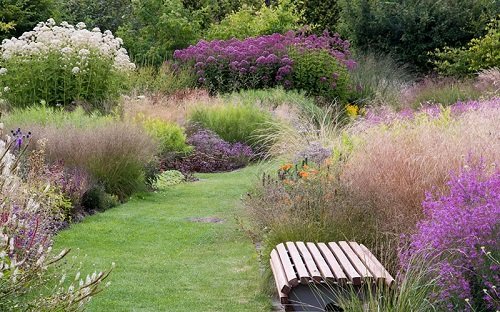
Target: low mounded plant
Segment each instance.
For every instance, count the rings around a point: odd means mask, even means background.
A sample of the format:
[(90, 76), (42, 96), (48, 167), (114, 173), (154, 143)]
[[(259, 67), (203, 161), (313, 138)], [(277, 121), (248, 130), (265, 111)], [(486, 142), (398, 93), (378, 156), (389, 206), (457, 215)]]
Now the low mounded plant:
[(31, 31), (25, 33), (18, 38), (6, 40), (0, 45), (0, 96), (12, 108), (29, 106), (44, 101), (50, 106), (60, 105), (65, 106), (79, 102), (87, 103), (93, 108), (101, 109), (110, 107), (115, 103), (123, 86), (123, 80), (126, 73), (135, 68), (134, 64), (130, 62), (127, 52), (122, 46), (122, 39), (114, 37), (110, 31), (101, 32), (98, 28), (91, 30), (85, 29), (85, 24), (80, 23), (75, 26), (63, 22), (59, 27), (52, 18), (45, 22), (41, 22)]
[(160, 120), (161, 119), (145, 118), (141, 123), (145, 130), (150, 136), (158, 141), (160, 155), (175, 154), (184, 154), (188, 153), (192, 150), (186, 142), (186, 135), (181, 127), (175, 123), (171, 123)]
[(234, 143), (229, 143), (222, 139), (215, 133), (207, 129), (197, 128), (188, 138), (187, 143), (193, 147), (193, 152), (187, 156), (179, 159), (172, 163), (164, 164), (168, 168), (172, 168), (180, 171), (184, 174), (188, 174), (194, 172), (212, 172), (231, 171), (246, 166), (254, 156), (252, 149), (247, 145), (238, 142)]
[(475, 74), (482, 70), (500, 66), (500, 15), (486, 26), (486, 34), (482, 37), (473, 39), (468, 43), (466, 47), (458, 48), (451, 48), (447, 47), (441, 50), (438, 49), (434, 54), (435, 59), (433, 63), (438, 71), (442, 74), (451, 76), (455, 75), (462, 76)]

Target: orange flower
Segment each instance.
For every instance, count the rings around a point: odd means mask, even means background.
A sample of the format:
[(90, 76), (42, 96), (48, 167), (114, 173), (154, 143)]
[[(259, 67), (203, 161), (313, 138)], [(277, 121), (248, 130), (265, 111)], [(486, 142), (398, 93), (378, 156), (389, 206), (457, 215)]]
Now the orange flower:
[(281, 170), (286, 171), (287, 171), (292, 168), (292, 164), (284, 164), (286, 165), (282, 165), (280, 168)]
[(302, 168), (306, 170), (309, 169), (309, 166), (306, 164), (305, 164), (301, 167), (304, 167)]
[(309, 174), (308, 172), (304, 171), (300, 171), (299, 174), (300, 177), (303, 178), (307, 178)]

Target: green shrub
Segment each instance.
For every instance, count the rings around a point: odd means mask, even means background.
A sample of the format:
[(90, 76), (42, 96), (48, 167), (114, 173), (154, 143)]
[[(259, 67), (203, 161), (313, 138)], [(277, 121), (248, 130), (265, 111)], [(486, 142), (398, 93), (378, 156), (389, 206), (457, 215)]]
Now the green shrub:
[(132, 12), (126, 19), (126, 23), (120, 27), (117, 33), (123, 39), (126, 46), (134, 60), (140, 64), (148, 64), (159, 65), (168, 58), (171, 58), (172, 52), (177, 49), (181, 49), (196, 41), (200, 36), (200, 15), (185, 9), (181, 0), (171, 0), (169, 1), (157, 0), (132, 1)]
[(176, 185), (182, 183), (186, 179), (184, 175), (179, 171), (175, 170), (167, 170), (160, 174), (156, 183), (155, 186), (158, 189), (165, 189), (166, 187)]
[(186, 69), (182, 67), (175, 68), (168, 63), (164, 63), (161, 67), (157, 68), (153, 66), (146, 66), (140, 67), (129, 76), (130, 80), (129, 82), (130, 88), (137, 92), (143, 93), (150, 92), (160, 92), (164, 94), (169, 95), (181, 90), (191, 88), (195, 86), (196, 80), (191, 70)]
[(210, 40), (217, 39), (229, 39), (234, 38), (243, 39), (263, 35), (269, 35), (275, 33), (283, 33), (289, 30), (298, 29), (300, 16), (294, 4), (287, 0), (283, 0), (275, 6), (262, 6), (257, 12), (251, 7), (244, 6), (238, 11), (228, 15), (218, 24), (213, 24), (208, 30), (205, 37)]
[(275, 125), (271, 124), (272, 117), (269, 113), (260, 109), (255, 105), (238, 105), (228, 104), (219, 106), (199, 106), (191, 113), (189, 119), (191, 123), (197, 124), (202, 127), (211, 130), (220, 136), (224, 140), (231, 143), (239, 142), (247, 144), (259, 150), (265, 146), (259, 146), (256, 137), (257, 132), (271, 132), (275, 131)]
[(432, 66), (428, 61), (428, 53), (444, 46), (457, 47), (462, 46), (473, 38), (484, 34), (484, 28), (491, 18), (499, 13), (498, 1), (482, 0), (462, 0), (450, 1), (416, 0), (401, 1), (393, 0), (340, 0), (341, 12), (340, 30), (343, 35), (350, 38), (355, 48), (360, 51), (373, 50), (379, 52), (390, 53), (400, 61), (411, 64), (420, 70), (428, 70)]
[(106, 193), (102, 186), (94, 186), (94, 187), (85, 192), (82, 197), (82, 203), (81, 203), (84, 208), (86, 212), (103, 211), (118, 206), (119, 202), (117, 197)]
[(487, 34), (482, 37), (473, 39), (468, 43), (466, 47), (458, 48), (452, 48), (446, 47), (442, 50), (438, 50), (433, 54), (436, 58), (434, 64), (440, 73), (446, 75), (468, 75), (475, 74), (482, 70), (500, 66), (500, 14), (497, 19), (488, 24), (486, 28)]
[(159, 142), (159, 146), (160, 154), (167, 154), (171, 153), (180, 154), (184, 154), (190, 152), (191, 148), (187, 145), (186, 140), (186, 136), (183, 129), (177, 124), (173, 123), (166, 122), (159, 119), (150, 118), (143, 121), (142, 124), (147, 133)]
[(31, 30), (38, 22), (46, 20), (51, 17), (58, 15), (56, 1), (52, 0), (32, 0), (28, 1), (10, 0), (0, 0), (0, 43), (5, 39), (19, 36), (25, 32)]
[(298, 1), (294, 1), (297, 5), (298, 9), (303, 12), (302, 17), (303, 23), (312, 26), (316, 30), (320, 32), (324, 31), (326, 29), (332, 31), (336, 30), (339, 17), (340, 13), (340, 8), (338, 4), (338, 0), (302, 0)]
[(294, 88), (304, 90), (308, 95), (325, 97), (324, 98), (330, 100), (335, 100), (341, 103), (346, 102), (350, 95), (349, 86), (349, 74), (345, 66), (339, 64), (338, 60), (326, 51), (320, 50), (312, 50), (307, 53), (302, 53), (298, 51), (291, 50), (290, 55), (294, 63), (293, 72), (293, 78)]
[(187, 9), (191, 12), (201, 13), (202, 19), (202, 25), (204, 29), (208, 28), (211, 24), (220, 22), (225, 17), (230, 14), (239, 10), (245, 5), (250, 7), (259, 8), (264, 2), (260, 0), (182, 0), (185, 7)]
[(129, 61), (126, 50), (120, 48), (121, 44), (120, 39), (114, 38), (110, 32), (102, 33), (98, 31), (87, 32), (84, 25), (80, 24), (75, 27), (68, 24), (57, 26), (54, 21), (49, 19), (46, 23), (39, 24), (30, 35), (22, 36), (16, 40), (5, 40), (0, 47), (0, 72), (1, 76), (0, 85), (0, 97), (4, 99), (10, 107), (26, 107), (44, 101), (50, 106), (67, 106), (76, 103), (85, 103), (96, 109), (108, 108), (115, 103), (124, 85), (123, 81), (125, 73), (136, 66)]

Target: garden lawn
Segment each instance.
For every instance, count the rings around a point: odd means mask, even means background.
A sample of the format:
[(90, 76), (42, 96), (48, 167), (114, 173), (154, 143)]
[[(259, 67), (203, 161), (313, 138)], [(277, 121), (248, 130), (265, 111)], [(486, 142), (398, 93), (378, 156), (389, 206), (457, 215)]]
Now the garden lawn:
[[(109, 268), (114, 261), (117, 265), (110, 276), (111, 286), (101, 294), (95, 297), (87, 307), (89, 311), (270, 311), (270, 300), (258, 289), (261, 284), (257, 253), (252, 243), (236, 224), (235, 217), (241, 196), (249, 189), (256, 176), (257, 167), (251, 167), (236, 172), (215, 174), (200, 174), (198, 182), (182, 184), (140, 198), (136, 197), (123, 205), (89, 217), (57, 235), (55, 249), (69, 248), (85, 265), (81, 274), (94, 271), (93, 265), (100, 270)], [(200, 223), (188, 221), (193, 217), (216, 217), (224, 219), (225, 223)]]

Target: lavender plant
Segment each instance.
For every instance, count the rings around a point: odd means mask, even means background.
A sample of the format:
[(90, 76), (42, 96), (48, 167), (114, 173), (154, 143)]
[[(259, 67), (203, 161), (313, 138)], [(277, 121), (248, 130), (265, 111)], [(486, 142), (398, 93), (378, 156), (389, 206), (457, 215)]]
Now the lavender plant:
[(434, 297), (437, 306), (449, 311), (496, 311), (500, 309), (500, 299), (497, 287), (500, 283), (500, 277), (498, 273), (500, 269), (500, 243), (498, 239), (500, 232), (500, 171), (496, 166), (489, 167), (483, 161), (465, 167), (448, 181), (449, 193), (438, 197), (429, 192), (423, 204), (426, 218), (418, 224), (417, 232), (411, 238), (409, 251), (403, 252), (401, 258), (403, 265), (414, 254), (427, 250), (432, 250), (433, 254), (440, 255), (437, 265), (439, 269), (438, 283), (440, 290)]
[(47, 283), (53, 283), (54, 274), (47, 270), (67, 255), (68, 250), (63, 250), (59, 255), (53, 256), (51, 248), (54, 224), (54, 213), (53, 208), (45, 193), (49, 191), (50, 185), (43, 191), (35, 192), (16, 175), (18, 161), (10, 149), (19, 142), (12, 140), (8, 143), (0, 139), (0, 311), (80, 311), (89, 300), (103, 289), (103, 282), (110, 272), (96, 272), (81, 279), (79, 271), (71, 283), (65, 280), (66, 272), (63, 270), (55, 274), (60, 282), (55, 282), (55, 286), (50, 293), (41, 291), (42, 288), (47, 289)]

